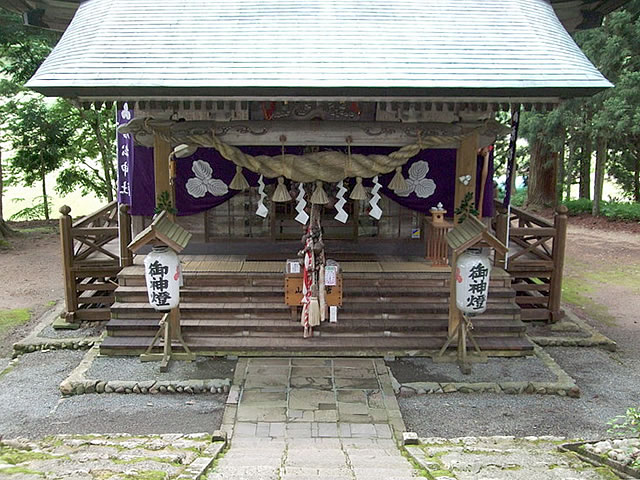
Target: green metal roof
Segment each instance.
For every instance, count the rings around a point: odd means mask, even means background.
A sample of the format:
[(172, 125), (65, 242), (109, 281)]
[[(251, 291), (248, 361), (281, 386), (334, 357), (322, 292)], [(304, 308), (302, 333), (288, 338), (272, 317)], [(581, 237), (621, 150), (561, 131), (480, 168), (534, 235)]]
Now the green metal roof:
[(580, 51), (545, 0), (366, 0), (305, 0), (197, 0), (89, 0), (83, 3), (56, 48), (27, 85), (46, 95), (115, 99), (122, 98), (227, 97), (254, 98), (314, 96), (425, 97), (559, 98), (589, 95), (611, 86)]

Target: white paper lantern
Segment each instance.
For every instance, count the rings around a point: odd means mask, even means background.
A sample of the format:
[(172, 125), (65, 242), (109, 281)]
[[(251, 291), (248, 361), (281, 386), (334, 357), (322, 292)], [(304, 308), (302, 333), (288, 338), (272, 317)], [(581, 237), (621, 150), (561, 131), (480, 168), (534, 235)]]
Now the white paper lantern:
[(483, 313), (486, 309), (487, 303), (491, 265), (487, 256), (482, 254), (481, 249), (469, 249), (458, 258), (456, 268), (456, 303), (459, 310), (466, 314), (474, 315)]
[(176, 253), (172, 250), (165, 246), (156, 246), (145, 258), (144, 262), (145, 270), (145, 276), (147, 287), (149, 303), (157, 310), (162, 311), (168, 311), (178, 306), (179, 302), (179, 291), (181, 280), (181, 272), (179, 259)]

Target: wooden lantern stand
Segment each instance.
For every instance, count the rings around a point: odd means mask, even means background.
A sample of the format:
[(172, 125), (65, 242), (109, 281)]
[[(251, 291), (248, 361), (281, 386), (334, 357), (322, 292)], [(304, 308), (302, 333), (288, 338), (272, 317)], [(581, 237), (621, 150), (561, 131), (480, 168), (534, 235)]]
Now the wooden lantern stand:
[[(191, 351), (182, 337), (180, 321), (180, 311), (178, 306), (163, 314), (157, 331), (152, 341), (140, 358), (140, 362), (160, 361), (160, 372), (167, 371), (170, 359), (176, 360), (191, 361), (195, 360), (195, 354)], [(136, 236), (136, 237), (127, 247), (136, 254), (144, 245), (164, 245), (179, 253), (185, 248), (191, 238), (192, 234), (173, 222), (168, 213), (164, 211), (158, 214), (150, 225)], [(174, 352), (172, 345), (175, 340), (183, 348), (185, 352)], [(162, 353), (153, 353), (153, 349), (161, 344), (163, 348)]]
[[(168, 368), (168, 364), (170, 360), (195, 361), (195, 355), (188, 347), (181, 334), (180, 313), (179, 307), (176, 307), (163, 315), (159, 323), (159, 327), (152, 341), (143, 354), (139, 357), (141, 362), (160, 361), (160, 372), (166, 372)], [(163, 340), (163, 349), (162, 353), (153, 353), (152, 351), (161, 337)], [(174, 340), (178, 342), (184, 350), (184, 352), (174, 352), (172, 348), (172, 344)]]
[(457, 362), (461, 370), (465, 374), (471, 373), (471, 368), (467, 351), (467, 336), (473, 345), (476, 352), (481, 355), (481, 351), (471, 331), (473, 327), (471, 320), (458, 309), (456, 294), (456, 273), (458, 257), (468, 249), (474, 247), (487, 247), (495, 249), (499, 254), (505, 255), (508, 249), (504, 244), (488, 231), (488, 227), (479, 219), (469, 213), (466, 218), (461, 224), (457, 225), (446, 234), (448, 244), (452, 251), (450, 286), (449, 327), (448, 338), (436, 357), (441, 359), (453, 341), (457, 338)]

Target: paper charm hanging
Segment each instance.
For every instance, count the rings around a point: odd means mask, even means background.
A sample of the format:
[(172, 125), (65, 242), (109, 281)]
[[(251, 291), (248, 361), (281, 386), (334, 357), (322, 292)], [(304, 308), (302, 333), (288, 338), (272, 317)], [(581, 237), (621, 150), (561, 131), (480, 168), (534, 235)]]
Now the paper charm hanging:
[(348, 215), (343, 207), (347, 202), (344, 196), (347, 190), (344, 186), (344, 182), (342, 179), (338, 184), (338, 190), (336, 196), (338, 200), (335, 205), (335, 209), (339, 212), (333, 217), (338, 221), (342, 223), (346, 223), (348, 219)]
[(380, 190), (381, 186), (377, 175), (373, 179), (374, 186), (371, 190), (372, 197), (369, 202), (371, 209), (369, 213), (370, 216), (377, 220), (381, 219), (382, 211), (378, 205), (378, 203), (381, 198), (378, 192)]
[(306, 213), (305, 208), (307, 204), (305, 197), (305, 192), (303, 183), (299, 183), (298, 188), (298, 194), (296, 198), (296, 206), (295, 208), (298, 213), (294, 220), (304, 225), (306, 225), (309, 219), (309, 215)]
[(420, 160), (412, 164), (408, 171), (409, 177), (406, 181), (407, 185), (407, 189), (403, 191), (395, 191), (396, 195), (403, 197), (407, 197), (412, 194), (414, 194), (419, 198), (427, 198), (435, 193), (436, 187), (435, 182), (431, 179), (426, 178), (429, 171), (429, 166), (427, 161)]
[(268, 214), (268, 210), (264, 202), (267, 196), (265, 193), (265, 186), (262, 174), (257, 181), (259, 186), (258, 191), (260, 197), (258, 203), (258, 208), (255, 214), (263, 218), (266, 218)]
[(214, 196), (222, 196), (228, 194), (228, 186), (221, 180), (212, 178), (213, 171), (208, 162), (201, 160), (195, 160), (192, 165), (192, 170), (196, 176), (194, 178), (190, 178), (186, 183), (186, 189), (188, 194), (195, 198), (201, 198), (205, 196), (207, 192)]

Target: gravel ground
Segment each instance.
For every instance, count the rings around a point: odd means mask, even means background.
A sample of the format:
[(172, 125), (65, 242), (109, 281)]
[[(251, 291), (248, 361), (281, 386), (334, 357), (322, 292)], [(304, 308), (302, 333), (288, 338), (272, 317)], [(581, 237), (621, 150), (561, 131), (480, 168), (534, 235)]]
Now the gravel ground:
[(470, 435), (556, 435), (592, 440), (611, 436), (607, 432), (607, 420), (624, 413), (627, 407), (637, 405), (640, 398), (640, 358), (637, 347), (640, 343), (640, 331), (611, 327), (599, 329), (604, 333), (618, 342), (618, 351), (612, 353), (596, 348), (577, 348), (557, 347), (545, 349), (568, 374), (575, 379), (582, 392), (581, 398), (575, 399), (567, 397), (532, 395), (464, 394), (431, 395), (399, 398), (400, 407), (408, 429), (416, 432), (421, 436), (435, 436), (452, 437)]
[(387, 363), (396, 379), (399, 383), (418, 382), (436, 382), (440, 383), (453, 382), (496, 382), (519, 381), (557, 381), (556, 376), (536, 356), (524, 358), (490, 358), (487, 363), (478, 363), (472, 364), (472, 373), (467, 375), (463, 374), (456, 363), (435, 363), (429, 358), (406, 358)]
[(59, 383), (70, 374), (86, 352), (74, 351), (53, 351), (49, 352), (36, 352), (21, 356), (17, 365), (0, 379), (0, 403), (3, 407), (3, 413), (0, 417), (0, 435), (7, 438), (19, 436), (37, 439), (50, 434), (69, 433), (79, 434), (94, 433), (133, 433), (140, 434), (163, 433), (194, 433), (219, 429), (224, 408), (225, 395), (123, 395), (119, 394), (101, 395), (96, 394), (62, 398), (58, 390)]
[(136, 357), (122, 357), (118, 358), (98, 357), (85, 374), (85, 378), (109, 381), (113, 380), (134, 381), (154, 380), (158, 381), (167, 380), (191, 380), (232, 378), (236, 362), (220, 358), (198, 357), (195, 362), (171, 362), (168, 372), (160, 373), (158, 362), (147, 362), (143, 363)]

